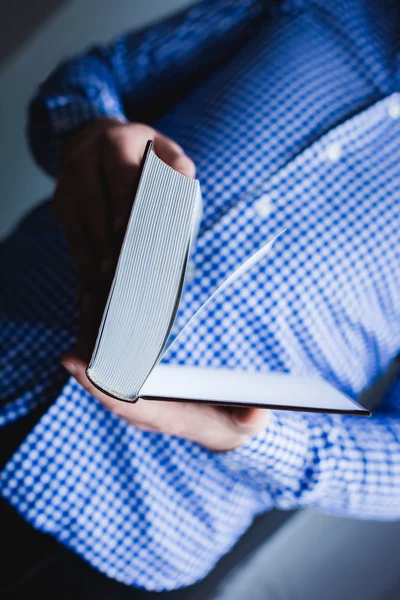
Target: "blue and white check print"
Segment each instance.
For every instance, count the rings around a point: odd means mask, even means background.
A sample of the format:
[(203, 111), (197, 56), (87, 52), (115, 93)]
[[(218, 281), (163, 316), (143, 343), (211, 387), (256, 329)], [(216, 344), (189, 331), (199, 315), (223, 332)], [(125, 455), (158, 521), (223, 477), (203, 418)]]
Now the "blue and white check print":
[[(164, 97), (176, 92), (176, 105), (156, 122), (157, 127), (180, 143), (195, 161), (206, 204), (194, 259), (194, 275), (185, 292), (175, 328), (179, 330), (216, 287), (242, 262), (284, 226), (288, 230), (277, 242), (272, 253), (208, 308), (198, 328), (180, 341), (171, 362), (320, 375), (354, 398), (372, 382), (400, 350), (400, 97), (399, 54), (400, 12), (397, 1), (325, 0), (273, 3), (250, 0), (208, 0), (171, 20), (65, 63), (40, 89), (31, 109), (30, 138), (37, 159), (50, 173), (57, 173), (60, 148), (67, 132), (97, 115), (139, 121), (158, 113)], [(312, 505), (333, 513), (364, 518), (391, 519), (400, 518), (400, 382), (394, 383), (381, 409), (370, 420), (351, 417), (274, 412), (267, 430), (233, 452), (214, 454), (189, 441), (133, 428), (105, 409), (62, 371), (57, 358), (73, 344), (75, 313), (73, 286), (77, 276), (47, 204), (28, 218), (3, 246), (0, 256), (1, 296), (2, 424), (21, 418), (41, 404), (49, 408), (4, 468), (1, 493), (35, 527), (53, 535), (107, 575), (125, 583), (157, 590), (187, 585), (204, 576), (241, 535), (258, 512)], [(205, 67), (218, 67), (206, 78)], [(188, 80), (197, 72), (202, 82)]]

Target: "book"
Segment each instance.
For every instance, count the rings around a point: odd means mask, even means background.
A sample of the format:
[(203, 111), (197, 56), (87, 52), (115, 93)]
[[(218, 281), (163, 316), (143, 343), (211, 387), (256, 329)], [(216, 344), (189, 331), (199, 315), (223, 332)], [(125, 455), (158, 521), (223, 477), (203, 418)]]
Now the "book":
[(208, 304), (270, 252), (278, 236), (268, 242), (231, 274), (194, 315), (172, 342), (168, 345), (187, 277), (191, 254), (194, 246), (201, 217), (202, 198), (199, 181), (185, 176), (168, 166), (155, 154), (152, 142), (148, 142), (143, 158), (139, 181), (120, 254), (91, 359), (86, 372), (90, 381), (103, 392), (120, 400), (134, 402), (139, 399), (212, 403), (229, 406), (249, 406), (279, 409), (366, 415), (371, 413), (320, 377), (299, 377), (286, 373), (264, 372), (253, 370), (231, 370), (227, 368), (207, 368), (173, 364), (164, 360), (190, 326), (192, 332), (196, 332), (196, 323)]

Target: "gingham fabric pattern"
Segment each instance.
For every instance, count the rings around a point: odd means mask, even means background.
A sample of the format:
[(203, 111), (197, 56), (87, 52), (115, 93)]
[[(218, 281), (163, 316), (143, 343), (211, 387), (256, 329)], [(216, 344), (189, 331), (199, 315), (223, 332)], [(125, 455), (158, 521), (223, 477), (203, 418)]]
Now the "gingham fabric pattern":
[[(398, 62), (399, 9), (395, 1), (284, 2), (280, 8), (252, 0), (203, 2), (178, 17), (66, 63), (40, 89), (31, 109), (30, 136), (37, 157), (50, 172), (56, 173), (64, 134), (94, 116), (110, 115), (138, 121), (156, 109), (175, 81), (178, 97), (188, 72), (201, 60), (212, 68), (228, 47), (231, 55), (156, 122), (156, 126), (179, 142), (196, 163), (206, 205), (194, 257), (194, 276), (186, 288), (176, 324), (175, 335), (210, 294), (238, 265), (283, 227), (287, 228), (270, 255), (210, 306), (168, 359), (172, 362), (320, 375), (354, 398), (387, 367), (400, 348), (400, 104)], [(111, 578), (156, 591), (187, 585), (204, 576), (261, 511), (312, 505), (337, 514), (380, 519), (400, 518), (400, 384), (394, 383), (380, 411), (366, 418), (273, 412), (268, 429), (235, 451), (215, 454), (185, 440), (137, 430), (107, 411), (62, 371), (57, 358), (72, 345), (75, 317), (73, 286), (77, 278), (61, 234), (46, 204), (28, 218), (3, 246), (0, 256), (1, 296), (2, 424), (21, 418), (40, 404), (49, 408), (2, 471), (2, 494), (34, 527), (51, 534)]]

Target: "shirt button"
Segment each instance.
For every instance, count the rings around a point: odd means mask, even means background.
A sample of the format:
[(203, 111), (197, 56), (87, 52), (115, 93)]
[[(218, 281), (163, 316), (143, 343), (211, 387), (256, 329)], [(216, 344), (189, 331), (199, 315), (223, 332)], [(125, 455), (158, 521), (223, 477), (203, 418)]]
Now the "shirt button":
[(342, 147), (340, 143), (336, 141), (332, 143), (326, 147), (326, 155), (327, 159), (333, 162), (337, 161), (341, 158), (342, 154)]
[(254, 208), (257, 213), (262, 217), (266, 218), (267, 217), (271, 214), (273, 208), (271, 198), (267, 195), (265, 195), (261, 197), (254, 203)]
[(195, 276), (195, 266), (193, 262), (193, 260), (189, 260), (187, 267), (185, 278), (185, 283), (191, 283), (193, 280)]
[(400, 117), (400, 101), (396, 100), (394, 100), (389, 104), (388, 111), (389, 117), (393, 119), (399, 119)]
[(238, 464), (233, 463), (231, 464), (230, 464), (228, 468), (233, 472), (237, 472), (238, 473), (242, 471), (242, 467)]

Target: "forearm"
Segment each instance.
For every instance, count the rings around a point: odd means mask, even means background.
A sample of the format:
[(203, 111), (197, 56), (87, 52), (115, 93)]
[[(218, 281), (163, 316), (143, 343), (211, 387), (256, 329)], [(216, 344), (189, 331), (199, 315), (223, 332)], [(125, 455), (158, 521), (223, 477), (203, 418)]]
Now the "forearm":
[[(225, 468), (233, 472), (250, 486), (272, 499), (276, 507), (283, 509), (291, 509), (309, 505), (316, 506), (331, 513), (362, 518), (395, 519), (400, 517), (400, 414), (377, 414), (369, 419), (323, 415), (300, 415), (292, 413), (274, 412), (266, 432), (260, 434), (235, 451), (220, 455), (219, 459)], [(400, 384), (398, 384), (398, 393), (400, 399)]]
[(139, 32), (135, 32), (121, 37), (111, 44), (96, 48), (61, 65), (40, 87), (31, 105), (29, 115), (29, 138), (33, 152), (40, 165), (52, 175), (58, 175), (61, 148), (69, 132), (94, 119), (104, 117), (149, 122), (188, 91), (200, 80), (215, 68), (243, 43), (251, 27), (264, 12), (267, 4), (261, 0), (243, 0), (233, 3), (228, 0), (205, 0), (176, 16)]

